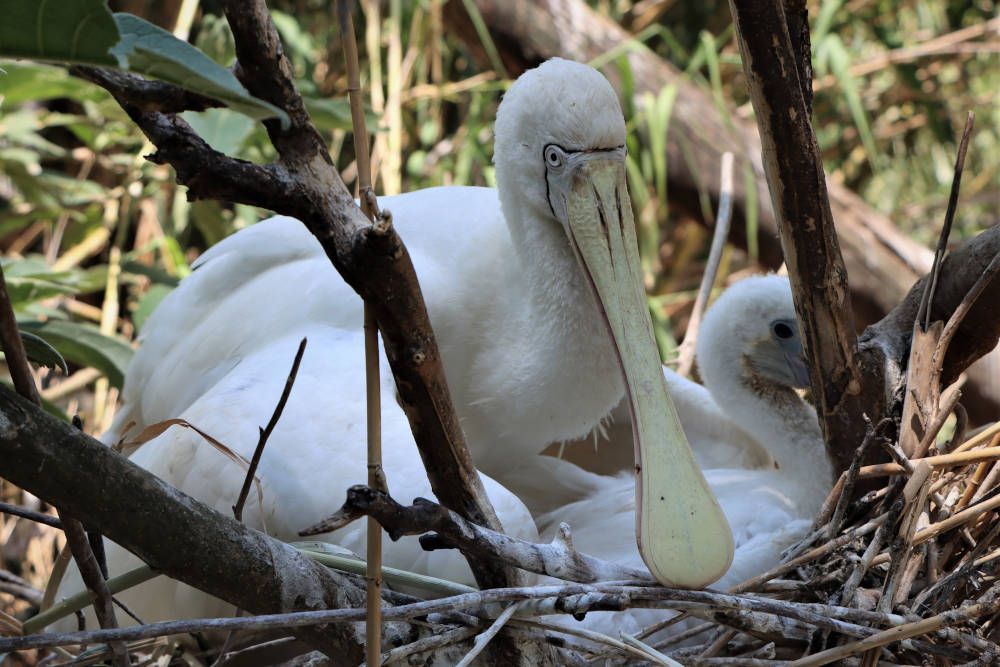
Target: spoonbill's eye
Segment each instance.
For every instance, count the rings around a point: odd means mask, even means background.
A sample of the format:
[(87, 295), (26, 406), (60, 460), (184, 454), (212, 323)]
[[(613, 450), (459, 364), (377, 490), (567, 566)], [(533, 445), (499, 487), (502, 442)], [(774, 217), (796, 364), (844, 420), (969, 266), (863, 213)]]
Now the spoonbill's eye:
[(781, 340), (787, 340), (794, 337), (795, 333), (791, 326), (783, 322), (776, 322), (772, 324), (772, 331), (777, 338)]
[(555, 168), (561, 167), (563, 164), (563, 153), (559, 148), (553, 145), (548, 145), (544, 151), (544, 158), (547, 166)]

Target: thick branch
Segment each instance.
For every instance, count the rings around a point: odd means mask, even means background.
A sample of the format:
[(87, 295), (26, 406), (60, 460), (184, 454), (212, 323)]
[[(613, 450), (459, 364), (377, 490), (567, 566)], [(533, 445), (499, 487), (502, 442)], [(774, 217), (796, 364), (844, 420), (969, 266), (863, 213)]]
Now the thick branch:
[[(994, 226), (951, 251), (944, 260), (936, 288), (930, 320), (946, 321), (993, 259), (1000, 251), (1000, 226)], [(944, 361), (942, 383), (948, 385), (973, 362), (996, 347), (1000, 334), (1000, 317), (997, 317), (996, 304), (1000, 302), (1000, 279), (994, 279), (975, 302), (955, 334)], [(901, 365), (904, 361), (913, 325), (928, 276), (915, 283), (903, 300), (885, 318), (868, 328), (862, 336), (862, 347), (881, 346), (887, 356), (895, 358)]]
[[(197, 502), (91, 438), (33, 406), (0, 385), (0, 476), (57, 506), (73, 510), (73, 514), (144, 560), (155, 569), (240, 607), (258, 613), (362, 606), (366, 597), (358, 579), (334, 572), (318, 565), (288, 545), (251, 530)], [(364, 658), (356, 636), (349, 626), (335, 626), (302, 634), (303, 638), (331, 655), (339, 655), (356, 664)]]
[(72, 67), (68, 70), (74, 75), (92, 82), (107, 90), (121, 103), (126, 103), (142, 111), (158, 111), (164, 113), (179, 113), (185, 111), (197, 111), (226, 106), (218, 101), (165, 82), (149, 80), (124, 72), (88, 67)]
[[(570, 581), (585, 583), (618, 580), (652, 580), (648, 572), (628, 568), (578, 552), (573, 547), (569, 528), (565, 524), (550, 544), (539, 544), (508, 536), (467, 521), (456, 513), (427, 499), (417, 498), (411, 506), (403, 506), (386, 493), (361, 485), (349, 488), (344, 505), (330, 518), (301, 533), (305, 535), (336, 530), (364, 516), (371, 516), (379, 522), (393, 540), (409, 535), (423, 535), (421, 542), (425, 549), (457, 548), (467, 555), (500, 560), (521, 569)], [(437, 535), (424, 535), (433, 532)]]
[(849, 299), (847, 276), (832, 215), (820, 153), (811, 125), (810, 110), (803, 91), (811, 88), (811, 82), (801, 82), (797, 59), (802, 55), (793, 48), (782, 4), (761, 0), (730, 0), (746, 77), (761, 136), (764, 166), (803, 336), (804, 350), (810, 366), (817, 413), (827, 446), (843, 471), (863, 437), (864, 421), (857, 419), (866, 409), (879, 419), (885, 406), (872, 405), (871, 396), (884, 395), (881, 373), (862, 374), (855, 357), (856, 343), (853, 313)]

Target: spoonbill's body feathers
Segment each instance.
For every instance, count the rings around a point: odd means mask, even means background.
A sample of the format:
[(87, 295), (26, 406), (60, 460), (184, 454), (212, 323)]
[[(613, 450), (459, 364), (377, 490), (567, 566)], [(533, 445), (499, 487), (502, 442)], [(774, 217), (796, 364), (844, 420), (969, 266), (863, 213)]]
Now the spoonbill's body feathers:
[[(258, 427), (266, 424), (280, 396), (300, 338), (308, 337), (307, 348), (283, 414), (269, 439), (257, 473), (262, 485), (262, 505), (253, 486), (244, 511), (244, 523), (286, 541), (296, 541), (298, 531), (323, 519), (341, 506), (349, 486), (367, 481), (363, 333), (313, 324), (274, 340), (242, 356), (178, 415), (249, 460), (258, 441)], [(191, 429), (175, 426), (138, 448), (130, 459), (176, 487), (226, 515), (231, 514), (246, 472)], [(433, 495), (405, 415), (391, 398), (382, 402), (382, 432), (385, 451), (384, 468), (394, 496), (402, 502)], [(175, 582), (160, 579), (139, 587), (124, 598), (144, 621), (232, 612), (222, 602)], [(455, 550), (424, 551), (413, 537), (383, 543), (383, 564), (390, 566), (473, 585), (474, 581), (462, 555)], [(533, 520), (521, 501), (493, 480), (482, 475), (485, 488), (507, 532), (527, 540), (538, 539)], [(363, 556), (366, 548), (364, 520), (321, 538)], [(115, 575), (140, 564), (138, 559), (116, 545), (108, 543), (108, 564)], [(392, 375), (384, 358), (381, 369), (383, 394), (391, 397)], [(64, 586), (62, 590), (77, 591), (78, 578)], [(179, 291), (167, 298), (184, 298)]]

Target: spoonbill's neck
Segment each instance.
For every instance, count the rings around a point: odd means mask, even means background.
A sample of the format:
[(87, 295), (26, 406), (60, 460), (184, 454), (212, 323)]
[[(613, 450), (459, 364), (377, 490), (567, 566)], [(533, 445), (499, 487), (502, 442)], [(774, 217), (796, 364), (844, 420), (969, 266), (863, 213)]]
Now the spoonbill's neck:
[(717, 403), (724, 408), (727, 414), (768, 451), (804, 515), (810, 516), (818, 510), (833, 483), (833, 466), (824, 448), (823, 437), (816, 419), (816, 413), (792, 388), (760, 377), (739, 345), (713, 346), (712, 355), (708, 364), (699, 363), (706, 386)]
[(783, 480), (787, 481), (788, 486), (804, 515), (811, 516), (818, 511), (830, 489), (833, 481), (833, 467), (825, 451), (823, 438), (813, 408), (803, 401), (792, 388), (758, 378), (743, 360), (742, 372), (721, 387), (706, 380), (708, 388), (728, 413), (770, 453)]

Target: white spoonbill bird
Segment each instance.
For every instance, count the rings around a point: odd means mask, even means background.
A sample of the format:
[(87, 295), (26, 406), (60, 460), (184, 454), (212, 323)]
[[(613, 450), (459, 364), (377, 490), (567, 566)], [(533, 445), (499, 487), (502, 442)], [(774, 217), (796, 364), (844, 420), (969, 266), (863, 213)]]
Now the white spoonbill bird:
[[(706, 585), (727, 570), (732, 554), (732, 535), (690, 452), (665, 389), (641, 284), (634, 226), (624, 175), (625, 129), (620, 107), (608, 82), (591, 67), (556, 59), (522, 75), (506, 94), (497, 114), (495, 159), (498, 189), (441, 188), (383, 199), (411, 253), (439, 339), (452, 391), (479, 468), (501, 472), (549, 442), (587, 433), (626, 392), (633, 419), (639, 476), (636, 519), (645, 563), (660, 580), (687, 586)], [(346, 487), (364, 480), (360, 302), (329, 264), (317, 242), (296, 221), (278, 217), (232, 236), (204, 254), (193, 272), (147, 322), (139, 350), (126, 375), (123, 409), (106, 438), (117, 442), (130, 422), (140, 427), (181, 416), (248, 458), (257, 442), (257, 426), (267, 422), (286, 376), (294, 342), (306, 334), (312, 341), (282, 419), (271, 436), (258, 472), (264, 487), (264, 507), (247, 506), (246, 521), (287, 538), (341, 504)], [(243, 470), (226, 462), (191, 430), (173, 428), (137, 449), (132, 459), (201, 501), (228, 513), (239, 489)], [(383, 451), (390, 491), (403, 501), (430, 491), (399, 407), (385, 400), (384, 419)], [(386, 545), (385, 563), (434, 575), (460, 577), (443, 564), (433, 564), (414, 541)], [(496, 484), (488, 486), (503, 524), (511, 533), (529, 534), (534, 527), (523, 506)], [(350, 532), (339, 531), (328, 538), (361, 553)]]
[[(771, 275), (748, 278), (728, 289), (707, 312), (698, 344), (699, 365), (704, 379), (721, 409), (767, 450), (775, 465), (767, 469), (718, 468), (705, 470), (705, 476), (733, 528), (736, 550), (731, 568), (714, 586), (723, 590), (779, 563), (781, 551), (806, 533), (833, 483), (833, 474), (813, 408), (803, 401), (792, 388), (802, 383), (804, 368), (790, 287), (786, 278)], [(561, 521), (570, 524), (574, 546), (582, 552), (638, 569), (643, 563), (627, 533), (634, 510), (631, 475), (603, 476), (583, 471), (562, 460), (554, 473), (576, 480), (579, 487), (589, 487), (588, 497), (557, 509), (538, 519), (543, 538), (553, 533)], [(618, 613), (600, 612), (588, 614), (589, 623), (599, 628), (633, 632), (664, 617), (664, 611), (632, 610)]]

